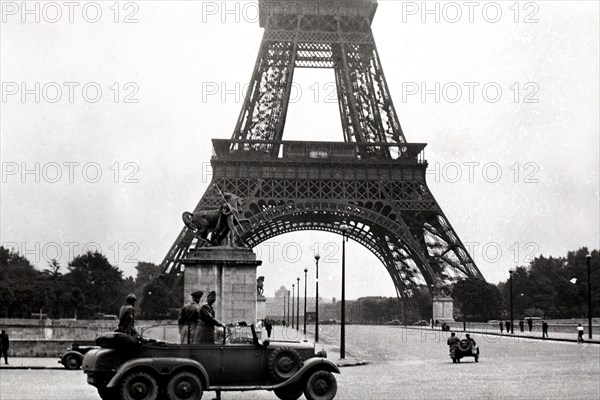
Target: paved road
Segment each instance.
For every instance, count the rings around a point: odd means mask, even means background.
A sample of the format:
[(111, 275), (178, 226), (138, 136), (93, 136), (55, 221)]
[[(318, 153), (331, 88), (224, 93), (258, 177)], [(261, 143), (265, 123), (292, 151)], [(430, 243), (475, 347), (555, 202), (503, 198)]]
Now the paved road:
[[(460, 364), (453, 364), (448, 356), (448, 350), (441, 332), (409, 330), (394, 326), (348, 326), (347, 331), (347, 352), (351, 355), (364, 358), (370, 364), (363, 366), (342, 368), (342, 373), (338, 378), (339, 387), (337, 399), (489, 399), (493, 398), (528, 399), (585, 399), (600, 398), (600, 346), (596, 345), (540, 341), (498, 337), (476, 338), (481, 349), (481, 358), (479, 364), (466, 359)], [(0, 400), (75, 399), (79, 400), (98, 399), (94, 389), (86, 384), (85, 377), (80, 371), (52, 370), (0, 370)], [(244, 393), (225, 393), (222, 399), (272, 399), (277, 399), (271, 392), (248, 392)], [(332, 327), (331, 335), (321, 336), (334, 343), (337, 339), (337, 327)], [(211, 399), (213, 394), (207, 393), (204, 398)], [(330, 354), (332, 360), (338, 355)]]

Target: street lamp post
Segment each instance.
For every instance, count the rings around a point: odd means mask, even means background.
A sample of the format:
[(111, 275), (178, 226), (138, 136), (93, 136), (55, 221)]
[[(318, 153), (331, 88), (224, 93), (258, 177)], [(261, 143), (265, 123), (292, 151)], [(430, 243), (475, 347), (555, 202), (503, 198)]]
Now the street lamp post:
[(466, 281), (467, 280), (463, 279), (462, 284), (463, 293), (462, 294), (463, 318), (463, 331), (466, 331)]
[(292, 284), (292, 301), (291, 316), (292, 328), (294, 328), (294, 313), (295, 291), (295, 284)]
[(434, 311), (434, 291), (435, 285), (433, 284), (430, 285), (431, 289), (432, 309), (432, 313), (431, 324), (432, 330), (434, 327), (434, 314), (433, 309)]
[(347, 225), (343, 224), (340, 227), (343, 236), (342, 245), (342, 263), (341, 302), (341, 328), (340, 332), (341, 336), (340, 345), (340, 358), (345, 360), (345, 295), (345, 243), (347, 239), (346, 234), (350, 228)]
[(509, 270), (510, 279), (509, 277), (510, 283), (509, 281), (510, 299), (510, 326), (511, 334), (514, 334), (514, 330), (513, 311), (513, 276), (514, 270), (510, 269), (512, 270)]
[(318, 304), (319, 298), (319, 285), (318, 268), (318, 264), (320, 257), (319, 253), (315, 255), (316, 271), (316, 288), (315, 309), (315, 342), (318, 342), (319, 338), (319, 302)]
[(304, 303), (304, 327), (303, 331), (304, 335), (306, 335), (307, 323), (307, 276), (308, 269), (306, 267), (304, 270), (305, 274)]
[(299, 302), (299, 295), (300, 287), (299, 283), (300, 279), (301, 278), (297, 277), (297, 302), (296, 325), (296, 329), (299, 330), (299, 309), (300, 311)]
[(592, 305), (591, 282), (591, 258), (592, 258), (590, 254), (586, 255), (587, 269), (587, 275), (588, 297), (588, 331), (589, 339), (592, 339)]

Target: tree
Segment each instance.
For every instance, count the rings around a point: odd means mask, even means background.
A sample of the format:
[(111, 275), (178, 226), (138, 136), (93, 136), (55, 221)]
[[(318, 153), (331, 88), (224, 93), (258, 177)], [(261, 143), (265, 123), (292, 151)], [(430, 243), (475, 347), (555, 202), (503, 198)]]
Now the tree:
[[(454, 284), (452, 288), (452, 296), (454, 303), (456, 309), (460, 310), (460, 316), (454, 316), (462, 318), (463, 312), (466, 316), (466, 320), (473, 321), (486, 321), (499, 318), (502, 310), (502, 298), (498, 287), (475, 277), (469, 277)], [(463, 310), (463, 302), (465, 308)]]
[(124, 282), (122, 273), (118, 268), (111, 265), (104, 255), (96, 251), (94, 252), (89, 251), (86, 253), (76, 257), (70, 262), (68, 267), (69, 273), (64, 277), (73, 288), (79, 288), (85, 299), (85, 306), (82, 317), (91, 317), (97, 312), (113, 314), (117, 314), (120, 306), (123, 300), (123, 291)]

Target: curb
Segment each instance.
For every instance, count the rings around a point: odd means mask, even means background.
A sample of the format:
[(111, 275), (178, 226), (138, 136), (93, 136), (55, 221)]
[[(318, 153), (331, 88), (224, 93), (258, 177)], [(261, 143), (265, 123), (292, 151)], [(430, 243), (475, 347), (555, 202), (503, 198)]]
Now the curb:
[[(530, 336), (523, 336), (512, 334), (504, 334), (493, 332), (489, 332), (470, 330), (454, 329), (456, 330), (445, 331), (448, 332), (453, 332), (457, 333), (461, 332), (473, 334), (486, 335), (490, 335), (509, 338), (521, 339), (525, 339), (545, 341), (551, 341), (564, 342), (577, 343), (577, 339), (555, 338), (546, 338)], [(593, 340), (585, 339), (582, 344), (600, 344), (600, 340)], [(416, 327), (416, 328), (424, 330), (444, 332), (439, 329), (436, 329), (428, 327)], [(402, 326), (405, 328), (410, 328), (410, 326)]]
[[(5, 370), (61, 370), (70, 371), (63, 367), (58, 367), (36, 366), (14, 366), (8, 365), (10, 366), (4, 366), (0, 367), (0, 371)], [(79, 370), (72, 370), (75, 371), (81, 371)]]
[(339, 367), (342, 368), (348, 367), (361, 366), (369, 364), (369, 363), (364, 360), (361, 360), (349, 362), (342, 362), (342, 360), (339, 360), (334, 363)]

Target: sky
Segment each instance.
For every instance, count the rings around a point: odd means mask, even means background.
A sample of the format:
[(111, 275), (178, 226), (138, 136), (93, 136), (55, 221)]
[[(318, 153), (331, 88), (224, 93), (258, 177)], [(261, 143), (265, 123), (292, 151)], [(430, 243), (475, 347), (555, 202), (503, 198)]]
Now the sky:
[[(0, 119), (2, 180), (0, 198), (0, 243), (19, 251), (41, 269), (54, 257), (65, 268), (74, 255), (98, 248), (127, 275), (134, 274), (137, 261), (161, 262), (182, 227), (181, 212), (193, 209), (210, 183), (211, 138), (231, 138), (263, 34), (256, 17), (256, 1), (186, 1), (76, 2), (71, 6), (58, 3), (3, 1), (0, 28), (0, 69), (2, 88)], [(457, 2), (416, 2), (380, 1), (372, 27), (388, 85), (408, 142), (426, 142), (427, 184), (486, 279), (494, 283), (507, 279), (510, 267), (527, 264), (534, 256), (561, 256), (580, 247), (599, 248), (599, 3), (594, 1), (478, 2), (471, 6)], [(341, 236), (317, 232), (296, 232), (275, 237), (255, 249), (263, 262), (257, 273), (265, 276), (265, 294), (270, 297), (282, 284), (289, 288), (307, 267), (310, 288), (314, 280), (314, 254), (320, 253), (320, 295), (327, 298), (340, 296)], [(284, 135), (285, 140), (343, 140), (332, 70), (297, 69)], [(352, 241), (347, 244), (347, 297), (354, 298), (370, 295), (396, 296), (394, 286), (383, 265), (366, 249)]]

